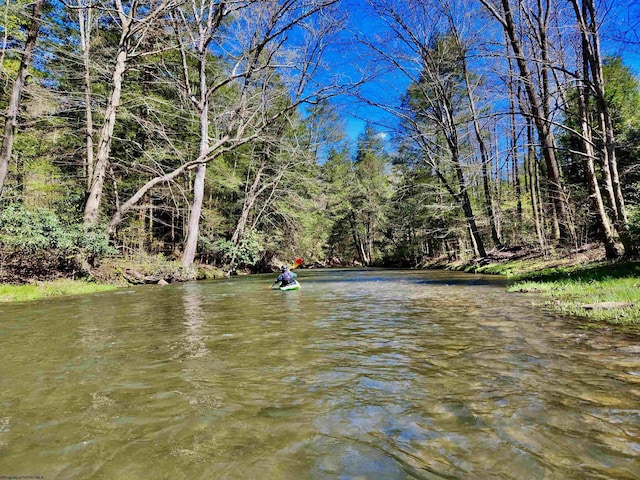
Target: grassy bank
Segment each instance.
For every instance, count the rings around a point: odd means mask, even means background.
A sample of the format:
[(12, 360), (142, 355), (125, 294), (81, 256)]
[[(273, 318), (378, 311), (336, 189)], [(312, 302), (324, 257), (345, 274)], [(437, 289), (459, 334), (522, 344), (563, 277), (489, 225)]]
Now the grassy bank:
[(534, 252), (520, 252), (514, 255), (497, 256), (484, 264), (466, 264), (453, 266), (454, 268), (478, 273), (501, 274), (515, 281), (508, 289), (512, 292), (532, 292), (539, 293), (545, 306), (556, 312), (585, 318), (592, 322), (604, 322), (614, 325), (627, 325), (640, 326), (640, 262), (614, 262), (604, 260), (604, 253), (601, 248), (587, 248), (572, 252), (559, 252), (554, 255), (543, 256)]
[(594, 321), (605, 322), (616, 325), (640, 325), (640, 263), (604, 263), (553, 269), (549, 271), (533, 272), (514, 276), (516, 280), (508, 291), (529, 292), (538, 292), (545, 299), (545, 303), (557, 312), (584, 317)]
[(15, 302), (36, 300), (51, 296), (81, 294), (112, 290), (118, 288), (116, 285), (104, 284), (80, 280), (62, 279), (57, 280), (46, 281), (20, 285), (4, 284), (0, 284), (0, 302)]

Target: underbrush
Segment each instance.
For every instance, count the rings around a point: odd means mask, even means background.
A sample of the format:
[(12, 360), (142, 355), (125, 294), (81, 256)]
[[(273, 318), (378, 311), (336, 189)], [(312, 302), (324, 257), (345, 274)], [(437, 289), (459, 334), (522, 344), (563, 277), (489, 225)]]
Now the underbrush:
[(204, 265), (194, 265), (194, 271), (185, 270), (180, 261), (167, 259), (163, 254), (154, 255), (137, 254), (126, 257), (111, 257), (103, 259), (98, 267), (92, 270), (92, 277), (101, 282), (123, 284), (156, 283), (161, 280), (171, 283), (199, 279), (212, 279), (224, 277), (224, 272), (216, 268)]

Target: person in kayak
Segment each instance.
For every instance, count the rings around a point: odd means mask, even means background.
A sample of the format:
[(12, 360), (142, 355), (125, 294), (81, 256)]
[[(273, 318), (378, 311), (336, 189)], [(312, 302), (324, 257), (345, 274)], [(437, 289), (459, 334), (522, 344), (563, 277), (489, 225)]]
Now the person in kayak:
[(272, 285), (272, 289), (278, 282), (281, 282), (279, 287), (281, 288), (290, 285), (297, 283), (295, 279), (297, 276), (297, 274), (289, 270), (288, 266), (284, 265), (281, 268), (281, 274), (277, 278)]

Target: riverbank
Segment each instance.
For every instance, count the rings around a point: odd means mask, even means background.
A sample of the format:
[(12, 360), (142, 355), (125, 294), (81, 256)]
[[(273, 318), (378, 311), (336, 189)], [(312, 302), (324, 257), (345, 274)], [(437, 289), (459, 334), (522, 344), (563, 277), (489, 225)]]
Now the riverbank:
[(640, 262), (606, 260), (604, 249), (598, 246), (588, 246), (580, 249), (561, 251), (546, 255), (534, 250), (518, 249), (492, 253), (488, 259), (481, 262), (475, 261), (437, 262), (425, 266), (429, 268), (442, 268), (477, 273), (504, 275), (514, 281), (507, 291), (535, 293), (540, 294), (540, 303), (550, 310), (561, 314), (577, 316), (588, 320), (587, 326), (600, 326), (602, 322), (612, 325), (640, 327)]
[[(608, 324), (640, 327), (640, 262), (606, 261), (603, 248), (597, 246), (588, 246), (577, 250), (557, 251), (545, 255), (533, 249), (518, 248), (490, 253), (488, 259), (463, 261), (444, 258), (434, 259), (421, 265), (420, 268), (446, 269), (476, 273), (504, 275), (513, 281), (508, 291), (538, 293), (544, 307), (561, 314), (577, 316), (587, 319), (590, 326), (604, 321)], [(109, 290), (130, 285), (153, 283), (160, 284), (201, 279), (225, 278), (224, 271), (200, 264), (193, 273), (186, 273), (178, 261), (170, 261), (161, 256), (140, 256), (131, 258), (104, 258), (98, 267), (92, 268), (90, 276), (82, 279), (66, 278), (39, 279), (23, 284), (0, 284), (0, 302), (26, 301), (59, 295), (78, 294)]]
[(223, 271), (206, 265), (199, 265), (191, 272), (186, 272), (180, 263), (176, 261), (171, 261), (162, 256), (141, 255), (127, 258), (111, 257), (103, 259), (98, 266), (91, 268), (90, 273), (81, 275), (52, 269), (46, 271), (41, 275), (27, 281), (0, 283), (0, 302), (11, 302), (30, 301), (54, 296), (82, 294), (113, 290), (134, 285), (151, 284), (165, 284), (195, 280), (223, 278), (225, 275)]

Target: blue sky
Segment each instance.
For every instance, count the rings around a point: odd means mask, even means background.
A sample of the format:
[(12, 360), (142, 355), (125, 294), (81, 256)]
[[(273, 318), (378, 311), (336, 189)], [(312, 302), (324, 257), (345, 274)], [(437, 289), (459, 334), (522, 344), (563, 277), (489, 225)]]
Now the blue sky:
[[(386, 28), (384, 24), (366, 5), (366, 0), (344, 0), (339, 5), (349, 13), (350, 25), (340, 34), (338, 43), (334, 44), (328, 60), (334, 69), (334, 73), (339, 73), (349, 80), (355, 82), (372, 73), (376, 65), (371, 65), (373, 58), (367, 48), (356, 40), (356, 36), (370, 38)], [(337, 98), (333, 102), (342, 114), (345, 122), (346, 132), (348, 138), (355, 143), (359, 135), (364, 131), (367, 121), (374, 123), (387, 123), (394, 120), (377, 108), (367, 105), (348, 95), (344, 95)], [(363, 89), (375, 98), (379, 96), (381, 87), (379, 83), (369, 81)], [(387, 100), (400, 99), (399, 91), (393, 92), (387, 90)], [(396, 74), (398, 82), (404, 82), (405, 86), (400, 89), (405, 90), (409, 82), (401, 76)]]
[[(344, 31), (330, 56), (329, 61), (339, 73), (354, 80), (360, 78), (363, 71), (369, 74), (376, 65), (370, 64), (372, 58), (364, 46), (358, 45), (354, 38), (354, 34), (370, 37), (385, 31), (387, 26), (366, 7), (366, 0), (345, 0), (339, 5), (350, 14), (351, 26)], [(622, 56), (626, 64), (630, 66), (636, 75), (640, 75), (640, 45), (635, 43), (625, 43), (618, 41), (621, 35), (632, 36), (640, 37), (634, 26), (640, 28), (640, 7), (635, 0), (628, 0), (624, 2), (609, 0), (601, 0), (609, 5), (606, 18), (607, 22), (601, 32), (603, 54), (608, 55), (616, 54)], [(364, 129), (367, 119), (376, 124), (395, 123), (392, 119), (377, 108), (365, 105), (353, 98), (346, 96), (335, 99), (335, 104), (343, 114), (348, 138), (354, 142)], [(373, 97), (382, 98), (391, 103), (399, 101), (409, 82), (405, 76), (397, 73), (387, 73), (383, 80), (369, 83), (364, 91)]]

